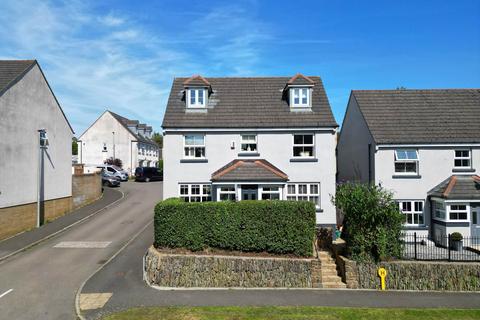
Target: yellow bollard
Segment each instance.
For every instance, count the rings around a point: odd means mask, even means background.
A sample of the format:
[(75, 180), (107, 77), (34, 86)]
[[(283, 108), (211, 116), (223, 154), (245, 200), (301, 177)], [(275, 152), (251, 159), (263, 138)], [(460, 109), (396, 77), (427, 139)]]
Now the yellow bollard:
[(381, 279), (381, 290), (384, 291), (386, 286), (385, 283), (385, 279), (387, 275), (387, 270), (384, 268), (382, 267), (378, 269), (378, 274)]

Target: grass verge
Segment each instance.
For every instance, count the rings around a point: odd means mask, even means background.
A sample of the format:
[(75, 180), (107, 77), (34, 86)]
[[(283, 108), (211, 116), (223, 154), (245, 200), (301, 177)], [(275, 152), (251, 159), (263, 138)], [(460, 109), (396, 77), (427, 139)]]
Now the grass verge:
[(161, 307), (135, 308), (106, 316), (103, 320), (128, 320), (132, 319), (141, 320), (249, 320), (280, 320), (293, 319), (297, 320), (304, 319), (315, 320), (366, 319), (370, 320), (379, 319), (384, 319), (393, 320), (400, 319), (404, 320), (415, 319), (454, 319), (458, 320), (471, 319), (480, 319), (480, 309), (476, 310), (464, 309), (404, 309), (354, 308), (312, 307), (277, 307), (271, 306), (269, 307)]

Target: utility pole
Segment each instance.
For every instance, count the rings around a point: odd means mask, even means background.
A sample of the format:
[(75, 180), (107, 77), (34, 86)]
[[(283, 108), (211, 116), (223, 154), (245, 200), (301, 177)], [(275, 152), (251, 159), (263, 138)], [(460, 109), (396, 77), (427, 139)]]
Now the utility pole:
[(41, 214), (40, 209), (41, 195), (42, 180), (41, 182), (42, 176), (42, 169), (43, 171), (42, 165), (43, 151), (48, 148), (49, 143), (45, 129), (40, 129), (38, 130), (39, 134), (39, 146), (38, 169), (38, 173), (37, 196), (37, 227), (41, 227), (41, 218), (40, 214)]
[(112, 134), (113, 138), (113, 161), (116, 159), (115, 154), (115, 133), (113, 130)]

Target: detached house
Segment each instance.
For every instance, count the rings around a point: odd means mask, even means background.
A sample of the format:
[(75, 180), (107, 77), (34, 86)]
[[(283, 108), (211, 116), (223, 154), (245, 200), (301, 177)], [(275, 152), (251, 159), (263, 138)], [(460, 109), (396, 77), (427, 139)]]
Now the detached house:
[(174, 79), (163, 122), (164, 138), (164, 198), (181, 197), (186, 201), (295, 200), (313, 201), (317, 208), (317, 225), (333, 226), (337, 223), (335, 209), (330, 200), (330, 196), (335, 194), (335, 176), (336, 166), (335, 153), (337, 125), (333, 116), (321, 79), (317, 77), (307, 77), (299, 74), (293, 77), (209, 78), (198, 76)]
[(453, 232), (459, 232), (466, 236), (480, 236), (480, 117), (480, 89), (452, 89), (448, 90), (394, 90), (352, 91), (350, 97), (338, 144), (338, 180), (378, 184), (393, 191), (400, 209), (405, 215), (405, 227), (408, 231), (431, 236), (434, 240)]
[(160, 154), (160, 148), (152, 139), (152, 127), (145, 124), (141, 124), (138, 120), (131, 120), (107, 110), (78, 138), (78, 158), (80, 163), (91, 165), (101, 165), (109, 158), (116, 158), (122, 160), (123, 168), (131, 174), (134, 174), (136, 166), (145, 167), (156, 167), (158, 163)]

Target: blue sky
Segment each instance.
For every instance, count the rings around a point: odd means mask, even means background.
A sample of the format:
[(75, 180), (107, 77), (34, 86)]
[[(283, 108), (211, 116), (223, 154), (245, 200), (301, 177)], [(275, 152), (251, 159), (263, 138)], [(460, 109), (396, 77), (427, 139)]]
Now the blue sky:
[(337, 122), (341, 123), (351, 89), (390, 89), (402, 86), (409, 88), (480, 88), (480, 1), (214, 1), (76, 1), (2, 0), (0, 4), (0, 59), (38, 59), (59, 101), (78, 135), (107, 108), (127, 117), (147, 122), (159, 131), (173, 77), (200, 74), (207, 76), (287, 76), (299, 73), (322, 76)]

